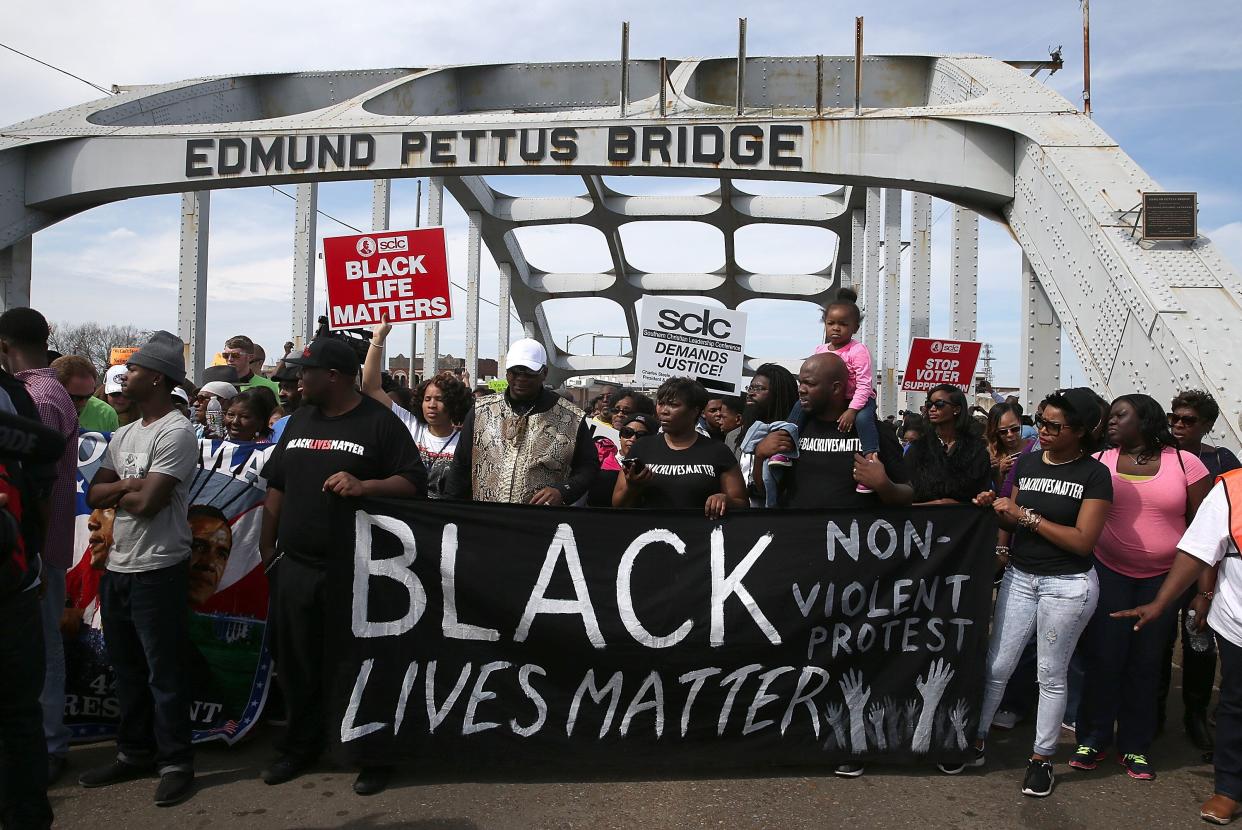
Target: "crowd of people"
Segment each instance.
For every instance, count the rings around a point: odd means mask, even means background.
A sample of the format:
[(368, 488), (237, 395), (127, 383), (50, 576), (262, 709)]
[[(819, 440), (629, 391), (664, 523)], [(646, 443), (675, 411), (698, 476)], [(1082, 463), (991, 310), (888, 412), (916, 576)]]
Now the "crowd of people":
[[(862, 318), (854, 293), (844, 289), (823, 311), (823, 336), (795, 375), (778, 363), (760, 365), (743, 396), (718, 396), (690, 378), (670, 378), (651, 395), (626, 387), (595, 397), (584, 410), (547, 386), (548, 357), (539, 341), (519, 339), (505, 355), (505, 391), (475, 390), (454, 373), (438, 373), (403, 387), (381, 370), (388, 324), (377, 325), (366, 342), (319, 336), (298, 354), (289, 342), (273, 373), (263, 374), (264, 351), (246, 336), (232, 337), (196, 387), (187, 381), (181, 340), (159, 331), (127, 361), (103, 374), (84, 357), (48, 353), (48, 322), (32, 308), (0, 314), (0, 410), (38, 420), (64, 435), (68, 447), (54, 465), (4, 463), (0, 494), (16, 545), (0, 563), (0, 673), (7, 675), (0, 711), (4, 827), (46, 827), (52, 821), (45, 790), (65, 769), (64, 657), (59, 626), (72, 550), (77, 430), (113, 433), (105, 456), (85, 495), (90, 508), (115, 508), (114, 543), (100, 587), (100, 604), (120, 708), (116, 758), (78, 776), (82, 787), (97, 787), (158, 774), (155, 804), (175, 805), (191, 795), (194, 777), (186, 673), (187, 491), (203, 437), (275, 444), (263, 470), (268, 485), (259, 547), (269, 582), (273, 652), (288, 724), (262, 777), (271, 786), (291, 781), (312, 767), (326, 748), (325, 566), (336, 555), (331, 529), (352, 497), (698, 510), (710, 521), (744, 509), (828, 509), (960, 504), (995, 512), (997, 595), (982, 687), (983, 705), (969, 761), (939, 767), (947, 775), (984, 765), (988, 733), (1034, 713), (1035, 740), (1020, 791), (1044, 797), (1054, 790), (1053, 760), (1064, 729), (1076, 734), (1070, 767), (1090, 771), (1113, 752), (1133, 780), (1155, 778), (1152, 741), (1163, 727), (1175, 640), (1182, 637), (1186, 735), (1214, 757), (1216, 792), (1200, 809), (1204, 819), (1227, 824), (1242, 799), (1242, 572), (1236, 558), (1242, 538), (1242, 474), (1233, 452), (1204, 442), (1221, 413), (1209, 393), (1187, 389), (1166, 406), (1144, 394), (1127, 394), (1109, 403), (1087, 388), (1048, 390), (1030, 417), (1013, 397), (982, 410), (951, 384), (932, 387), (919, 411), (878, 416), (870, 351), (856, 338)], [(366, 796), (385, 789), (391, 768), (360, 769), (353, 789)], [(1222, 683), (1212, 731), (1211, 696), (1219, 654)], [(864, 774), (861, 764), (836, 769), (845, 778)]]

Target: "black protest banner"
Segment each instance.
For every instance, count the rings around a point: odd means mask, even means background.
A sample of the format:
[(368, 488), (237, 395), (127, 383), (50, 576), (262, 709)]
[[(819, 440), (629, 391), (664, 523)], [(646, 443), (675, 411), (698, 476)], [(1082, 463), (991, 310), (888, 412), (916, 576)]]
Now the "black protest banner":
[(330, 581), (330, 638), (333, 666), (330, 730), (344, 758), (361, 763), (387, 763), (416, 756), (441, 767), (477, 769), (481, 764), (649, 768), (964, 759), (977, 725), (990, 612), (995, 524), (990, 512), (966, 506), (873, 511), (745, 511), (714, 524), (696, 512), (563, 509), (500, 505), (366, 502), (340, 542), (354, 557), (342, 556)]

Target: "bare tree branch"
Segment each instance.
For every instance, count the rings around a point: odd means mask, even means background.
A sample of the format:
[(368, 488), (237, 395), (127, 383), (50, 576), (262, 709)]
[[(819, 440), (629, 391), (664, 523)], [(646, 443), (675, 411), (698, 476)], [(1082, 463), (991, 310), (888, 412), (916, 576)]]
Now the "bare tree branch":
[(131, 325), (107, 325), (91, 321), (78, 324), (63, 323), (53, 324), (48, 347), (64, 355), (79, 355), (90, 360), (102, 377), (110, 364), (110, 350), (115, 347), (137, 346), (149, 339), (150, 331)]

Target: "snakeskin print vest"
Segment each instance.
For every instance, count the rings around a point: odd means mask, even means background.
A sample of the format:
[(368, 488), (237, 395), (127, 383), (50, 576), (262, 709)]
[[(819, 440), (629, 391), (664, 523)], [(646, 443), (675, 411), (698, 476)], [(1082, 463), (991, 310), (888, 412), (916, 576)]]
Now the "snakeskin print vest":
[(578, 427), (585, 413), (558, 395), (554, 406), (549, 411), (525, 415), (517, 415), (504, 394), (488, 397), (476, 404), (472, 451), (473, 498), (477, 501), (503, 503), (527, 503), (535, 492), (545, 487), (566, 483), (570, 474)]

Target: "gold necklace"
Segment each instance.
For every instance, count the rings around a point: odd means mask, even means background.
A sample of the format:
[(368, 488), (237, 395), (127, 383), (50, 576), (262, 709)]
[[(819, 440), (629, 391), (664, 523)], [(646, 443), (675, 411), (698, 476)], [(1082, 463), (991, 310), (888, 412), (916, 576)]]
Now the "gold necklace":
[(1049, 452), (1045, 449), (1042, 454), (1042, 459), (1044, 463), (1050, 466), (1059, 466), (1071, 463), (1079, 459), (1083, 454), (1081, 450), (1073, 457), (1065, 461), (1054, 461), (1050, 460)]

